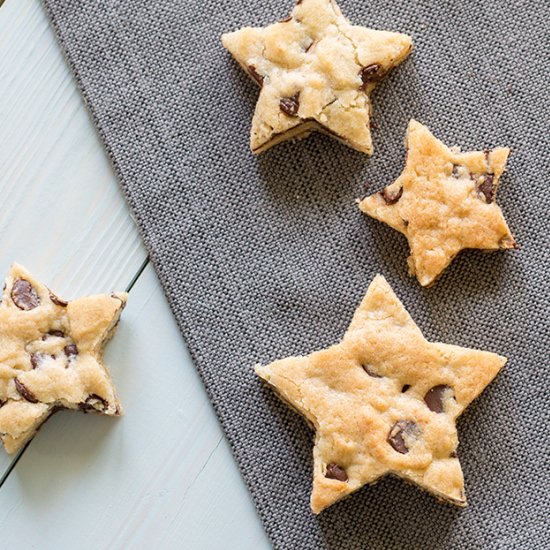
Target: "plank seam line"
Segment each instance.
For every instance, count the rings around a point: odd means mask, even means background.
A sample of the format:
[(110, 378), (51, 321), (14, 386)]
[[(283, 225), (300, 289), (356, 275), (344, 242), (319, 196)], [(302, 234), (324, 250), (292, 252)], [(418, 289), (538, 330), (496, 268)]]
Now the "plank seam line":
[(11, 473), (27, 448), (30, 444), (32, 440), (31, 440), (21, 449), (12, 461), (8, 468), (0, 479), (0, 488), (1, 488)]
[(140, 277), (150, 261), (148, 256), (147, 256), (135, 275), (130, 282), (125, 291), (130, 292), (133, 287), (136, 283), (139, 278)]
[[(0, 489), (16, 466), (18, 462), (32, 441), (32, 438), (18, 453), (0, 479)], [(146, 258), (126, 288), (126, 292), (130, 292), (133, 287), (136, 283), (139, 278), (142, 274), (149, 262), (149, 258), (147, 256)], [(1, 7), (2, 0), (0, 0), (0, 5)]]

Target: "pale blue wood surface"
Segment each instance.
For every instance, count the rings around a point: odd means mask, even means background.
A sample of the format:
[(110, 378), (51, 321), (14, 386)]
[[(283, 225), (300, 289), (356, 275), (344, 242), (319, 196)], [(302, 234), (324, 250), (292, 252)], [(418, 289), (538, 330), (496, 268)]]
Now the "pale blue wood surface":
[[(80, 549), (95, 548), (261, 549), (269, 546), (258, 517), (150, 264), (134, 284), (118, 333), (105, 355), (127, 414), (119, 420), (63, 411), (49, 421), (10, 471), (12, 460), (0, 449), (0, 517), (0, 548)], [(14, 260), (24, 264), (62, 296), (69, 297), (124, 288), (137, 276), (146, 256), (107, 159), (75, 87), (38, 0), (8, 0), (0, 9), (0, 236), (0, 277)]]
[[(8, 0), (0, 10), (0, 282), (14, 261), (21, 263), (63, 297), (71, 298), (81, 295), (126, 288), (146, 258), (146, 254), (117, 185), (109, 163), (91, 124), (38, 0)], [(0, 480), (13, 460), (0, 450)]]
[(59, 413), (48, 422), (28, 448), (0, 490), (0, 544), (7, 548), (74, 548), (259, 549), (269, 547), (248, 493), (234, 463), (201, 383), (174, 322), (153, 269), (148, 266), (133, 288), (117, 334), (107, 351), (106, 358), (125, 409), (125, 416), (117, 419), (67, 412)]

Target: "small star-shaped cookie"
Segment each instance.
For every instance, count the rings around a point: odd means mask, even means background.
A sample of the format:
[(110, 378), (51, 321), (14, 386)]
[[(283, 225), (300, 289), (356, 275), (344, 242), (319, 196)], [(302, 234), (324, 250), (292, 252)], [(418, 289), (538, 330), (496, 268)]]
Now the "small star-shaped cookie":
[(314, 453), (313, 489), (311, 499), (312, 510), (317, 513), (366, 484), (371, 484), (387, 474), (393, 474), (416, 484), (445, 501), (461, 506), (466, 504), (462, 470), (456, 453), (458, 440), (455, 423), (457, 418), (491, 381), (507, 361), (494, 353), (469, 349), (447, 344), (428, 342), (382, 276), (377, 276), (370, 285), (341, 343), (304, 357), (291, 357), (263, 366), (256, 366), (256, 373), (273, 386), (283, 399), (308, 419), (316, 431)]
[(259, 153), (284, 140), (306, 136), (315, 130), (329, 134), (361, 152), (372, 154), (372, 143), (370, 129), (371, 102), (369, 96), (376, 83), (392, 68), (405, 60), (412, 47), (411, 37), (403, 34), (375, 30), (351, 25), (341, 12), (334, 0), (299, 0), (288, 19), (263, 28), (245, 28), (222, 36), (222, 43), (261, 88), (252, 124), (251, 145), (253, 152)]
[(76, 409), (108, 415), (121, 415), (121, 409), (112, 380), (102, 361), (103, 348), (114, 333), (128, 296), (124, 293), (92, 296), (66, 302), (58, 297), (20, 266), (14, 264), (6, 280), (0, 306), (0, 437), (7, 452), (14, 453), (31, 439), (42, 424), (56, 411), (62, 409)]
[(359, 201), (359, 206), (362, 211), (400, 231), (407, 237), (410, 246), (409, 271), (418, 278), (421, 285), (426, 286), (431, 285), (460, 251), (469, 248), (488, 250), (516, 248), (516, 244), (500, 208), (496, 203), (495, 199), (500, 177), (504, 171), (509, 149), (500, 147), (486, 152), (460, 152), (458, 148), (449, 148), (440, 141), (424, 126), (415, 120), (410, 120), (406, 137), (407, 157), (405, 169), (397, 180), (382, 191)]

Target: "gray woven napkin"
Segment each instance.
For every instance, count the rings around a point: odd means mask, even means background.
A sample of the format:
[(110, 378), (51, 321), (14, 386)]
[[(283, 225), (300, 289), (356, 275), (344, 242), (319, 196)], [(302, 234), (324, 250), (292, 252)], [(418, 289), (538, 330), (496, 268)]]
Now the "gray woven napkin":
[[(51, 19), (108, 152), (181, 329), (275, 548), (543, 549), (548, 547), (548, 400), (549, 310), (548, 306), (549, 202), (548, 2), (541, 1), (340, 1), (341, 9), (356, 24), (412, 34), (416, 46), (412, 56), (379, 87), (374, 96), (374, 155), (371, 159), (319, 134), (295, 144), (285, 143), (256, 159), (249, 151), (249, 127), (258, 89), (221, 47), (220, 34), (247, 25), (265, 25), (288, 15), (293, 0), (102, 0), (44, 0)], [(438, 504), (433, 497), (390, 477), (315, 516), (309, 511), (312, 459), (312, 434), (304, 422), (254, 376), (251, 365), (322, 348), (339, 340), (374, 274), (383, 273), (429, 339), (498, 352), (510, 358), (503, 371), (459, 421), (460, 449), (470, 506), (462, 511)], [(398, 233), (362, 215), (353, 200), (390, 182), (403, 170), (404, 133), (410, 117), (416, 117), (448, 144), (460, 144), (465, 150), (507, 145), (514, 149), (497, 197), (522, 248), (517, 251), (489, 254), (474, 250), (461, 254), (434, 288), (423, 289), (406, 274), (407, 242)]]

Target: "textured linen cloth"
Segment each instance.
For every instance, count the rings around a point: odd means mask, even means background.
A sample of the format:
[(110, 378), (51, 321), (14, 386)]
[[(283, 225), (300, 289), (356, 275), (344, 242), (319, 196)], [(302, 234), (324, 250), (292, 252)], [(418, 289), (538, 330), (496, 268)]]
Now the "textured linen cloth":
[[(380, 85), (374, 95), (374, 155), (371, 159), (319, 134), (295, 144), (283, 143), (257, 159), (249, 151), (249, 129), (258, 89), (221, 46), (220, 34), (248, 25), (264, 25), (286, 17), (293, 0), (44, 0), (50, 17), (108, 152), (174, 312), (274, 547), (279, 548), (548, 549), (548, 354), (549, 167), (548, 38), (548, 5), (546, 1), (363, 1), (339, 0), (342, 11), (356, 24), (411, 34), (416, 45), (411, 57)], [(459, 421), (460, 454), (470, 505), (463, 511), (439, 504), (433, 497), (390, 477), (315, 516), (309, 510), (313, 437), (305, 423), (254, 376), (252, 364), (320, 349), (338, 341), (376, 272), (384, 274), (428, 339), (494, 351), (510, 358), (504, 369)], [(497, 198), (522, 249), (503, 253), (464, 252), (432, 289), (423, 289), (406, 272), (407, 243), (400, 234), (360, 213), (354, 199), (384, 187), (404, 168), (404, 132), (411, 116), (420, 120), (448, 145), (459, 144), (468, 151), (506, 144), (514, 149)]]

